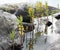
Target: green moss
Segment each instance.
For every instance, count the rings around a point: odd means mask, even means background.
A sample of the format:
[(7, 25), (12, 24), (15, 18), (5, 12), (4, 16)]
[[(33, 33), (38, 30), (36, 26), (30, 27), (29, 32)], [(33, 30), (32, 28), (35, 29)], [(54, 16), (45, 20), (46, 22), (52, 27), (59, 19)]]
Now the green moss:
[(41, 36), (42, 32), (37, 32), (35, 35), (37, 40), (40, 36)]

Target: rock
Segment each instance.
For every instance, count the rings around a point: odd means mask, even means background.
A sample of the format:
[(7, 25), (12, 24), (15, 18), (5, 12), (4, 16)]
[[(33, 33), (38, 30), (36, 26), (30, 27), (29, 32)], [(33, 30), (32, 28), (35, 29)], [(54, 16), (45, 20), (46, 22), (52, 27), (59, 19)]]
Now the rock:
[(45, 24), (49, 27), (49, 26), (53, 24), (49, 21)]
[(22, 9), (24, 10), (18, 9), (16, 13), (15, 14), (18, 18), (21, 14), (23, 17), (23, 22), (30, 23), (31, 18), (28, 16), (28, 14), (27, 10)]
[(55, 17), (58, 21), (60, 19), (60, 15), (59, 15)]
[(11, 9), (10, 8), (9, 13), (13, 14), (17, 11), (15, 9)]
[(1, 47), (2, 45), (2, 49), (6, 50), (10, 47), (9, 43), (4, 43), (0, 45)]
[[(11, 44), (12, 46), (12, 40), (10, 38), (10, 34), (13, 28), (14, 31), (15, 29), (15, 33), (16, 37), (15, 35), (15, 41), (18, 37), (19, 39), (19, 34), (16, 30), (18, 23), (16, 20), (18, 18), (16, 16), (7, 12), (5, 12), (1, 10), (0, 11), (0, 50), (7, 50), (8, 46), (9, 48)], [(15, 43), (17, 43), (16, 41)]]
[[(19, 45), (15, 43), (14, 46), (14, 50), (22, 50), (20, 45)], [(12, 46), (7, 49), (13, 50), (13, 44)]]
[(23, 17), (23, 22), (25, 22), (30, 23), (30, 19), (31, 19), (28, 14), (28, 6), (25, 4), (19, 5), (21, 4), (15, 6), (13, 5), (2, 5), (0, 8), (0, 10), (2, 10), (6, 12), (8, 12), (12, 14), (15, 14), (18, 18), (21, 14)]
[(15, 6), (9, 4), (5, 4), (0, 6), (0, 10), (2, 10), (9, 13), (14, 14), (16, 12), (16, 8), (17, 8), (19, 7)]
[[(1, 43), (0, 46), (0, 50), (13, 50), (13, 45), (11, 45), (7, 42), (3, 42), (5, 43)], [(21, 50), (21, 46), (19, 44), (15, 43), (14, 44), (14, 50)]]
[(0, 35), (6, 35), (6, 37), (9, 33), (10, 35), (11, 30), (14, 29), (14, 31), (17, 27), (17, 23), (18, 24), (16, 21), (17, 16), (16, 18), (16, 16), (6, 12), (1, 12), (0, 10), (0, 15), (1, 13), (0, 18)]
[[(34, 24), (28, 23), (23, 23), (24, 28), (25, 32), (29, 32), (34, 30), (35, 28)], [(26, 28), (26, 27), (28, 27), (27, 31)]]

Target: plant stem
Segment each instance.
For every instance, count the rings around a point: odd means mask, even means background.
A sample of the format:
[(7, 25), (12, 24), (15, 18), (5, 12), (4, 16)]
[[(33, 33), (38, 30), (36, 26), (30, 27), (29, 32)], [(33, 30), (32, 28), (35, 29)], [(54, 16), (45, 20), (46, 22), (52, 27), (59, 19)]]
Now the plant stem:
[(13, 44), (13, 50), (14, 50), (14, 40), (12, 40), (13, 42), (12, 46)]
[(27, 47), (27, 33), (26, 35), (26, 49)]
[[(21, 50), (22, 50), (22, 42), (23, 44), (22, 40), (22, 36), (21, 34), (20, 36), (21, 40), (20, 38), (20, 44)], [(22, 35), (22, 26), (21, 28), (21, 33)]]

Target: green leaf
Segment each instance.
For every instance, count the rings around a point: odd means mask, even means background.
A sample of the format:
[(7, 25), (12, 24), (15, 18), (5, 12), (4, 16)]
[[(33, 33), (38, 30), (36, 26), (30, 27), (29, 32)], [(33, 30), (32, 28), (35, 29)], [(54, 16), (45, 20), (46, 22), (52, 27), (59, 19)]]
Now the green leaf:
[(48, 9), (46, 9), (45, 12), (46, 16), (48, 16)]
[(15, 20), (20, 24), (21, 25), (22, 25), (23, 19), (23, 17), (21, 16)]
[(32, 17), (34, 15), (34, 11), (33, 7), (29, 7), (28, 12), (30, 17)]
[(21, 15), (19, 18), (19, 24), (22, 25), (23, 19), (23, 17)]
[(10, 37), (13, 41), (15, 37), (15, 33), (12, 29), (12, 32), (10, 33)]
[(41, 36), (42, 32), (38, 32), (35, 34), (37, 39), (38, 38)]
[(19, 19), (20, 21), (21, 23), (23, 21), (23, 17), (21, 15)]
[(54, 10), (52, 10), (51, 14), (53, 17), (54, 11)]
[(19, 19), (17, 17), (16, 21), (19, 23)]
[(46, 0), (45, 7), (47, 10), (48, 8), (48, 4)]

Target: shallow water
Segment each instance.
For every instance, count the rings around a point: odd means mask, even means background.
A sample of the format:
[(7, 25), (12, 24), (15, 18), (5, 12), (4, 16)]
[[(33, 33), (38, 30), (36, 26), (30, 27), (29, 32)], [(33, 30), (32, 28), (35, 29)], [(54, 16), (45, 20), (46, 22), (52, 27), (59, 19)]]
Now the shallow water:
[[(37, 42), (33, 45), (33, 50), (46, 50), (49, 46), (60, 38), (60, 34), (59, 33), (56, 33), (56, 25), (55, 24), (57, 20), (54, 17), (53, 20), (54, 22), (53, 22), (53, 32), (52, 32), (52, 25), (50, 27), (48, 27), (48, 34), (46, 35), (46, 34), (44, 34), (44, 32), (42, 33), (42, 35), (37, 39)], [(36, 32), (39, 32), (36, 30), (38, 25), (38, 23), (37, 23), (37, 19), (35, 19), (35, 24), (37, 25), (35, 26), (34, 35), (35, 35)], [(44, 27), (45, 26), (44, 23), (42, 23), (42, 25), (40, 25), (41, 27), (39, 28), (39, 31), (41, 30), (41, 31), (44, 31)], [(30, 38), (30, 32), (25, 34), (27, 34), (27, 45), (29, 41), (29, 38)], [(29, 50), (28, 47), (26, 48), (26, 41), (24, 42), (24, 47), (23, 50)], [(49, 21), (51, 21), (52, 22), (52, 17), (51, 16), (49, 16)], [(47, 40), (45, 44), (45, 38), (47, 37)], [(41, 21), (41, 22), (44, 22), (44, 21)], [(34, 36), (35, 37), (35, 36)]]

